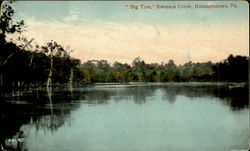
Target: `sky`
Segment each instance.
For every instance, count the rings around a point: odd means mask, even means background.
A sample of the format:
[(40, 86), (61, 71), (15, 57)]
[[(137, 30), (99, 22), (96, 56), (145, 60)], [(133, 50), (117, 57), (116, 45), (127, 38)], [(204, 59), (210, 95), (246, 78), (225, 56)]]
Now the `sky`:
[[(13, 5), (16, 12), (15, 17), (16, 20), (24, 19), (26, 26), (24, 35), (29, 38), (35, 38), (34, 42), (36, 42), (42, 45), (51, 40), (55, 41), (64, 46), (73, 49), (71, 56), (78, 58), (83, 62), (94, 59), (99, 60), (104, 59), (112, 63), (116, 61), (130, 64), (136, 57), (140, 57), (147, 63), (159, 63), (163, 62), (167, 63), (170, 58), (174, 60), (176, 64), (183, 64), (189, 61), (196, 62), (204, 62), (208, 61), (217, 62), (226, 59), (230, 54), (249, 56), (249, 8), (247, 2), (241, 1), (178, 1), (77, 1), (18, 1)], [(229, 8), (195, 8), (195, 4), (202, 5), (227, 5)], [(189, 5), (193, 8), (167, 8), (157, 9), (157, 5), (181, 6)], [(140, 4), (152, 6), (152, 9), (142, 9)], [(139, 6), (136, 11), (133, 6)]]

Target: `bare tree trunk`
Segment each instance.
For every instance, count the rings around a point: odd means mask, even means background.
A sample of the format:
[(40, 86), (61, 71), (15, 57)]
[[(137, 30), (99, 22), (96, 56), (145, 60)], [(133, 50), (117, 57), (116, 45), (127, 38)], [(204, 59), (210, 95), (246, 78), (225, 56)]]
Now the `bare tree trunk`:
[(32, 53), (32, 55), (29, 66), (33, 65), (32, 64), (34, 55)]
[(0, 86), (3, 86), (3, 75), (1, 73), (0, 78)]
[(2, 6), (3, 0), (0, 0), (0, 18), (2, 15)]
[(52, 81), (53, 69), (52, 71), (53, 67), (53, 56), (51, 56), (51, 61), (50, 66), (51, 64), (50, 69), (50, 71), (48, 77), (47, 83), (47, 87), (50, 87), (52, 85)]
[(74, 75), (73, 71), (73, 67), (72, 66), (70, 73), (69, 79), (68, 83), (69, 87), (72, 87), (73, 79), (73, 73)]
[[(0, 36), (0, 44), (4, 44), (5, 42), (5, 30), (2, 30)], [(2, 17), (2, 8), (3, 0), (0, 0), (0, 17)]]

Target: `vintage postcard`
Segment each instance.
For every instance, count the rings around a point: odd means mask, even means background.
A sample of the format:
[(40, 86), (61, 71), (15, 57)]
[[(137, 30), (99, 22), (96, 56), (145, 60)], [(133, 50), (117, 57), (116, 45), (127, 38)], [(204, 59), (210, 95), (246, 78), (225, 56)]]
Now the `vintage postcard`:
[(249, 39), (249, 5), (247, 1), (165, 1), (159, 0), (143, 1), (19, 1), (0, 0), (1, 11), (0, 20), (0, 151), (249, 151), (249, 145)]

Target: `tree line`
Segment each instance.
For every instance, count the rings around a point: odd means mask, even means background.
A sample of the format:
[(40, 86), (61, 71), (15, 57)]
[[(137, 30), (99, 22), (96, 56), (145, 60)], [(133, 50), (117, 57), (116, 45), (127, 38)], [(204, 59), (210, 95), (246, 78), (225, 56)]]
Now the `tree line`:
[[(182, 65), (176, 65), (173, 60), (169, 60), (168, 63), (152, 63), (148, 64), (139, 57), (135, 58), (131, 64), (116, 62), (111, 65), (107, 60), (90, 60), (82, 63), (79, 59), (74, 58), (70, 56), (71, 50), (66, 49), (65, 47), (52, 40), (41, 46), (37, 44), (35, 46), (31, 43), (34, 39), (29, 40), (25, 37), (22, 34), (25, 24), (23, 20), (19, 21), (13, 21), (13, 17), (15, 12), (11, 5), (12, 1), (7, 1), (2, 7), (3, 11), (1, 15), (0, 22), (0, 87), (43, 86), (50, 86), (56, 84), (80, 84), (98, 82), (182, 82), (197, 81), (201, 82), (214, 81), (237, 82), (248, 82), (248, 57), (244, 56), (235, 56), (231, 55), (226, 59), (217, 63), (208, 62), (200, 63), (195, 63), (189, 62)], [(19, 36), (15, 39), (11, 39), (7, 40), (6, 36), (10, 34), (15, 34)]]
[(199, 63), (192, 63), (191, 61), (182, 65), (176, 65), (173, 60), (169, 60), (168, 63), (160, 63), (162, 64), (155, 63), (147, 64), (139, 57), (133, 60), (132, 64), (130, 65), (126, 63), (124, 64), (116, 62), (111, 66), (106, 60), (91, 60), (84, 63), (80, 65), (79, 70), (83, 80), (86, 82), (248, 82), (248, 57), (242, 56), (235, 56), (231, 55), (223, 61), (216, 63), (209, 62)]

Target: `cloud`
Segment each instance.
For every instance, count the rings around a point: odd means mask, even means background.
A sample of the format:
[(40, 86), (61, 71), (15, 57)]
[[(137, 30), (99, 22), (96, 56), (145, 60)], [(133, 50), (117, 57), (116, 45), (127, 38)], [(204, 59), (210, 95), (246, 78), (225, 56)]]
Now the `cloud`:
[(68, 16), (64, 17), (63, 20), (67, 22), (74, 21), (78, 21), (80, 19), (79, 14), (79, 12), (71, 11), (70, 11)]
[[(43, 44), (47, 41), (54, 40), (65, 46), (68, 45), (75, 51), (72, 54), (73, 57), (80, 58), (83, 62), (92, 59), (103, 59), (107, 60), (111, 63), (115, 61), (131, 63), (138, 55), (147, 62), (168, 62), (169, 59), (173, 59), (177, 64), (184, 64), (187, 60), (187, 51), (189, 48), (191, 60), (195, 62), (201, 62), (210, 60), (214, 62), (223, 60), (230, 54), (248, 55), (249, 46), (248, 37), (248, 26), (243, 26), (229, 25), (221, 27), (219, 26), (193, 26), (189, 25), (183, 26), (162, 26), (153, 26), (145, 24), (133, 23), (124, 24), (111, 22), (97, 22), (93, 23), (79, 22), (77, 24), (73, 24), (70, 22), (61, 22), (57, 21), (49, 22), (43, 22), (32, 19), (26, 21), (29, 30), (25, 33), (27, 37), (34, 38), (41, 44)], [(76, 15), (75, 13), (71, 13), (71, 15)]]
[(79, 20), (79, 16), (75, 14), (73, 14), (64, 18), (64, 21), (75, 21)]

